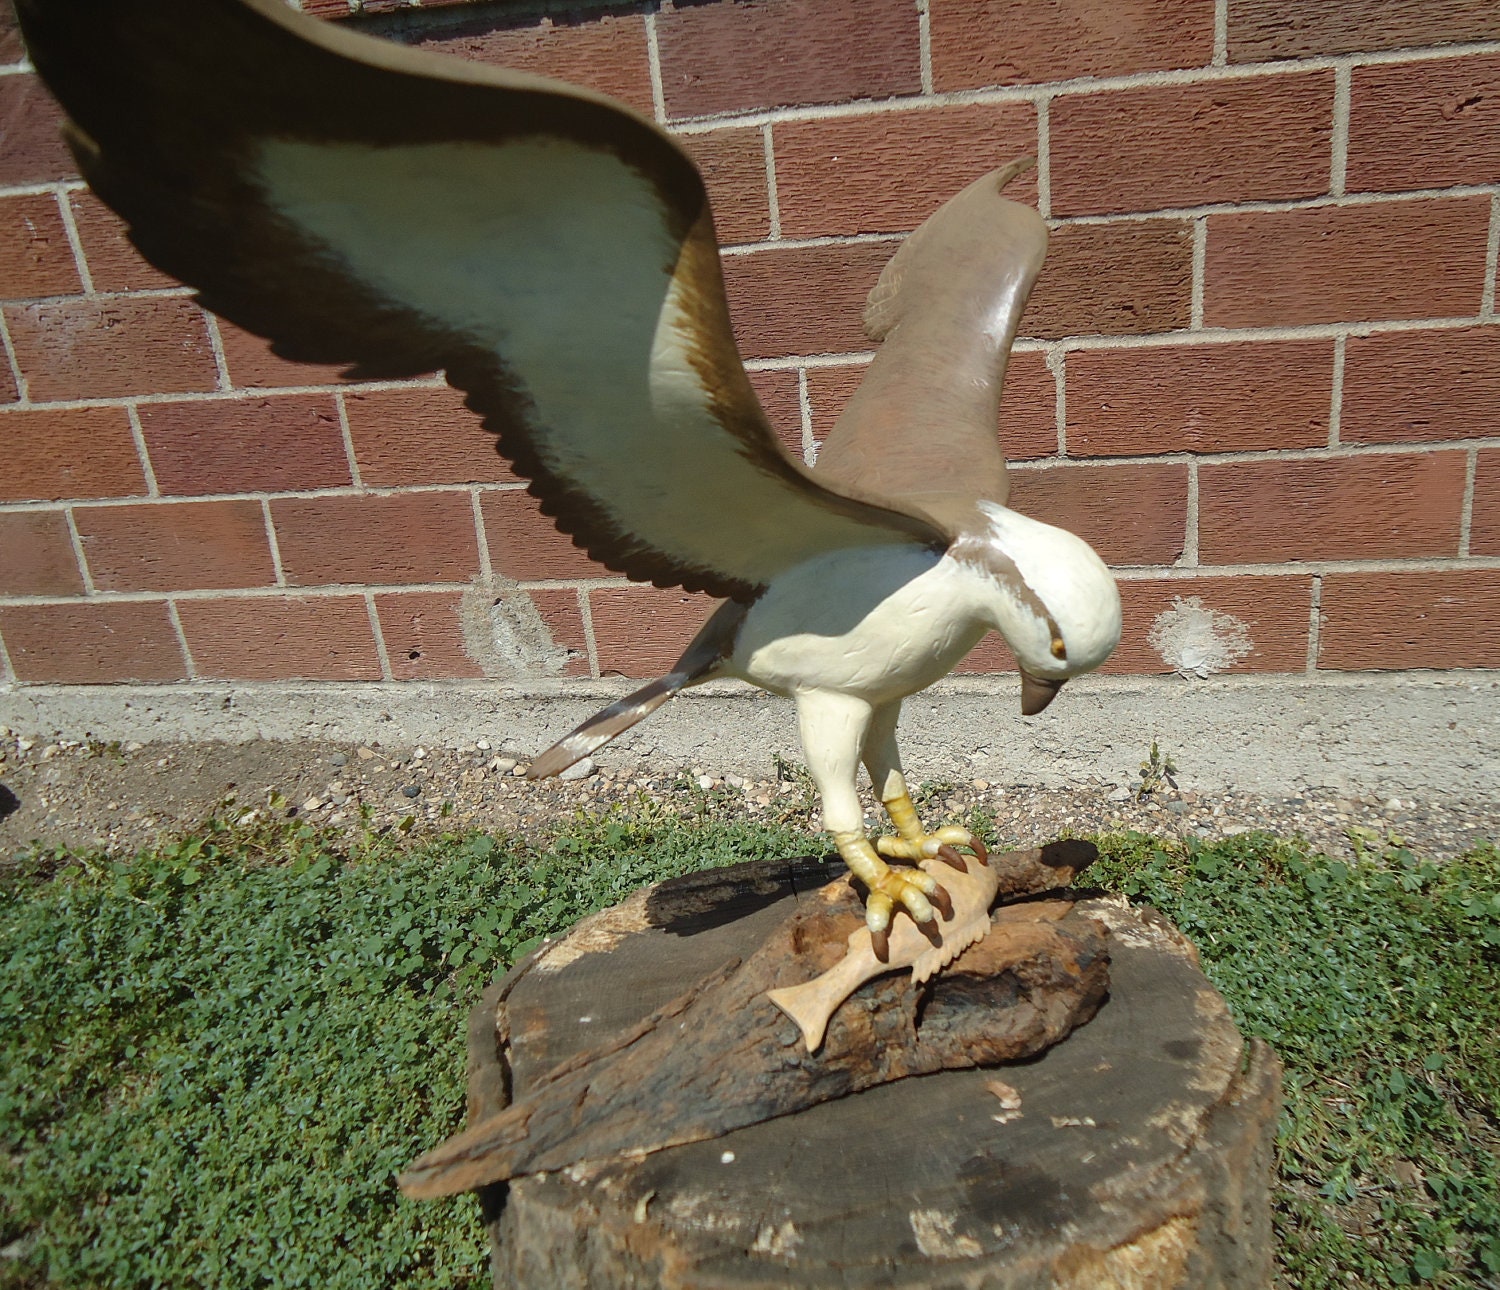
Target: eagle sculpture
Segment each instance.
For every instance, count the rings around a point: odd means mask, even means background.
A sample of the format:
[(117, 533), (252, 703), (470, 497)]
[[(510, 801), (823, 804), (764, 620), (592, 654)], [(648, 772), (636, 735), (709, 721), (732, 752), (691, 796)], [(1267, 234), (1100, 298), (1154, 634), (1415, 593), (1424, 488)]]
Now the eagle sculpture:
[[(275, 0), (16, 0), (30, 56), (68, 114), (66, 134), (87, 182), (125, 221), (145, 258), (197, 289), (202, 305), (264, 337), (286, 358), (348, 365), (351, 377), (391, 379), (444, 370), (561, 530), (603, 566), (631, 578), (723, 598), (670, 674), (601, 712), (536, 760), (532, 774), (557, 773), (692, 684), (727, 675), (795, 699), (806, 761), (822, 795), (823, 820), (852, 871), (867, 888), (867, 921), (879, 952), (897, 908), (935, 932), (947, 895), (914, 860), (983, 847), (963, 828), (924, 829), (908, 795), (895, 740), (901, 700), (945, 675), (991, 629), (1001, 632), (1021, 668), (1023, 714), (1039, 713), (1067, 678), (1100, 666), (1118, 640), (1121, 622), (1117, 586), (1099, 557), (1079, 537), (1008, 509), (1006, 469), (996, 429), (1003, 369), (1048, 240), (1039, 214), (1000, 195), (1016, 166), (982, 177), (952, 199), (901, 245), (873, 289), (864, 321), (881, 349), (810, 471), (783, 452), (754, 395), (732, 337), (710, 205), (698, 169), (673, 139), (621, 104), (583, 88), (410, 49), (316, 21)], [(898, 832), (873, 842), (866, 834), (855, 779), (862, 760)]]

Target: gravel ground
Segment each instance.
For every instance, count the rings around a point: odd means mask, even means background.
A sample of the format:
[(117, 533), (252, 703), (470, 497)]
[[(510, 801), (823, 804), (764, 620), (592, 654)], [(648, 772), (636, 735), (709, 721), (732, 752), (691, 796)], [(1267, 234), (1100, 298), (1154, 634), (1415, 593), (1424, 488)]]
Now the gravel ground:
[[(816, 827), (816, 798), (804, 773), (789, 768), (781, 779), (746, 779), (701, 767), (666, 773), (581, 763), (566, 780), (528, 781), (515, 749), (482, 745), (454, 749), (373, 747), (304, 742), (114, 744), (29, 741), (0, 728), (0, 856), (11, 857), (33, 845), (104, 846), (128, 853), (167, 834), (196, 826), (210, 816), (276, 810), (327, 825), (357, 830), (363, 806), (374, 829), (390, 827), (411, 815), (413, 834), (458, 830), (534, 833), (574, 814), (644, 797), (679, 809), (699, 806), (706, 791), (722, 802), (741, 803), (748, 816)], [(980, 807), (995, 814), (1003, 843), (1029, 846), (1068, 831), (1079, 833), (1131, 829), (1163, 836), (1217, 838), (1256, 828), (1302, 837), (1329, 854), (1348, 856), (1353, 829), (1400, 838), (1419, 853), (1439, 860), (1500, 836), (1500, 804), (1300, 793), (1280, 799), (1232, 792), (1205, 792), (1159, 777), (1153, 791), (1141, 796), (1132, 785), (1089, 783), (1065, 791), (974, 780), (927, 787), (919, 797), (929, 823)]]

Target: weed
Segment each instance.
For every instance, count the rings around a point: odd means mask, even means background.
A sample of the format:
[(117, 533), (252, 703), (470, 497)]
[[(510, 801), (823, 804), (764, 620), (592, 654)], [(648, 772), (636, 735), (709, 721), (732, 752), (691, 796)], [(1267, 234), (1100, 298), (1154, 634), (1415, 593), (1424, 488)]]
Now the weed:
[(1136, 788), (1137, 800), (1144, 800), (1167, 787), (1178, 789), (1175, 777), (1177, 768), (1170, 754), (1162, 754), (1157, 741), (1153, 738), (1147, 759), (1142, 762), (1139, 771), (1140, 784)]

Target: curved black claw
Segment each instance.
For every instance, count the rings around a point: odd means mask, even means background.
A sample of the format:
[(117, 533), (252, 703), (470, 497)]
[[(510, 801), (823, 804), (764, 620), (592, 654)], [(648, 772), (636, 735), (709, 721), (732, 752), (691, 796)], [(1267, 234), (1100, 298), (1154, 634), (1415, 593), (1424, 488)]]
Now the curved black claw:
[(953, 868), (963, 872), (967, 872), (967, 867), (961, 854), (951, 844), (943, 844), (938, 849), (936, 857)]
[[(940, 884), (927, 896), (930, 902), (941, 916), (944, 921), (951, 921), (954, 914), (953, 904), (950, 896)], [(927, 923), (918, 925), (925, 931), (930, 927), (936, 929), (937, 920), (933, 919)]]
[(871, 931), (871, 938), (872, 946), (876, 959), (882, 963), (889, 963), (889, 931), (888, 928), (877, 931)]

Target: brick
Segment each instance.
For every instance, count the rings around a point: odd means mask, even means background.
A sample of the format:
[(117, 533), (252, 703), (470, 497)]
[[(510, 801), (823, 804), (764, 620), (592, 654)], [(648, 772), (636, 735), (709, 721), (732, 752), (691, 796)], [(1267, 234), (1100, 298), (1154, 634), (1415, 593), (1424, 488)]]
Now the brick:
[(718, 603), (705, 595), (674, 589), (666, 590), (646, 585), (594, 590), (588, 593), (601, 674), (637, 678), (657, 677), (669, 670)]
[(1170, 565), (1182, 555), (1186, 531), (1188, 474), (1185, 466), (1174, 464), (1117, 465), (1068, 465), (1012, 472), (1010, 505), (1020, 512), (1078, 534), (1091, 544), (1106, 562), (1116, 566)]
[(1500, 667), (1500, 634), (1493, 629), (1500, 618), (1500, 570), (1455, 570), (1402, 573), (1342, 573), (1325, 575), (1322, 586), (1319, 667), (1344, 670), (1430, 668)]
[(591, 674), (587, 641), (578, 593), (571, 590), (537, 588), (525, 593), (532, 601), (552, 636), (555, 645), (566, 650), (569, 657), (562, 675), (570, 677), (583, 677)]
[(798, 462), (804, 462), (801, 397), (797, 371), (790, 369), (767, 369), (748, 373), (752, 386), (772, 428), (789, 455)]
[(186, 495), (328, 488), (352, 483), (334, 399), (326, 394), (215, 400), (141, 405), (139, 412), (145, 441), (161, 493)]
[(999, 418), (999, 431), (1002, 447), (1008, 461), (1021, 461), (1054, 455), (1058, 450), (1056, 404), (1056, 380), (1046, 361), (1046, 355), (1038, 350), (1011, 354), (1005, 375)]
[(1470, 554), (1477, 556), (1500, 556), (1500, 450), (1486, 450), (1477, 454), (1477, 465), (1472, 505), (1470, 544)]
[(121, 292), (169, 288), (181, 285), (177, 280), (150, 265), (131, 244), (123, 221), (88, 191), (77, 191), (68, 196), (85, 259), (95, 290)]
[(0, 404), (16, 402), (19, 398), (19, 392), (9, 363), (0, 363)]
[(146, 483), (125, 409), (117, 407), (53, 409), (13, 409), (0, 415), (0, 443), (3, 447), (4, 467), (0, 472), (0, 501), (53, 500), (133, 496), (146, 493)]
[(1488, 184), (1500, 180), (1500, 54), (1354, 68), (1352, 79), (1346, 185), (1350, 191), (1446, 187), (1463, 184)]
[(464, 592), (412, 592), (380, 594), (374, 597), (392, 676), (394, 680), (438, 680), (483, 677), (484, 671), (465, 649), (461, 611)]
[(1323, 446), (1328, 440), (1334, 346), (1331, 340), (1286, 341), (1071, 351), (1066, 357), (1068, 453), (1072, 456), (1143, 455), (1170, 452), (1212, 453)]
[(348, 681), (381, 680), (381, 670), (366, 605), (363, 596), (301, 598), (259, 596), (180, 601), (177, 609), (198, 676), (205, 678), (274, 681), (297, 679)]
[(1210, 326), (1261, 326), (1469, 315), (1478, 311), (1483, 287), (1490, 200), (1485, 196), (1282, 211), (1222, 214), (1209, 216), (1205, 277), (1205, 322)]
[(704, 179), (712, 206), (717, 234), (721, 245), (760, 241), (770, 235), (770, 214), (764, 138), (762, 130), (754, 127), (734, 127), (678, 136), (677, 141), (692, 157)]
[(1249, 650), (1228, 665), (1210, 670), (1233, 672), (1304, 672), (1307, 661), (1312, 579), (1308, 576), (1234, 576), (1181, 579), (1128, 580), (1120, 583), (1124, 628), (1119, 646), (1101, 671), (1113, 674), (1160, 674), (1189, 669), (1196, 656), (1190, 649), (1167, 660), (1152, 641), (1153, 627), (1163, 615), (1200, 608), (1236, 620), (1233, 624), (1210, 620), (1219, 641), (1248, 645)]
[(479, 416), (462, 406), (463, 394), (445, 385), (441, 387), (409, 387), (380, 390), (349, 390), (344, 397), (352, 444), (362, 481), (373, 488), (420, 484), (450, 484), (516, 481), (518, 477), (496, 449), (496, 437), (484, 430)]
[(820, 448), (869, 371), (868, 363), (831, 365), (807, 368), (807, 383), (814, 441)]
[(202, 312), (186, 297), (75, 299), (6, 308), (5, 313), (20, 368), (27, 380), (32, 399), (42, 401), (212, 390), (217, 382), (217, 370)]
[[(1027, 351), (1012, 355), (1006, 372), (998, 428), (1002, 446), (1008, 460), (1019, 461), (1052, 455), (1057, 452), (1055, 380), (1041, 351)], [(819, 444), (825, 439), (868, 370), (864, 364), (809, 368), (808, 373), (809, 400), (812, 406), (814, 435)]]
[(934, 85), (939, 92), (984, 86), (1031, 83), (1206, 65), (1212, 57), (1214, 33), (1213, 0), (1058, 0), (1040, 5), (1032, 0), (931, 0), (931, 36)]
[(74, 552), (65, 514), (59, 510), (0, 512), (0, 595), (75, 595), (84, 592), (84, 584)]
[(471, 60), (553, 78), (592, 88), (627, 103), (649, 119), (655, 116), (644, 18), (634, 14), (615, 17), (607, 16), (571, 23), (548, 19), (535, 26), (432, 37), (419, 42), (423, 48)]
[(269, 341), (220, 318), (217, 323), (230, 382), (235, 388), (275, 388), (337, 385), (345, 382), (342, 373), (348, 365), (305, 363), (282, 358), (271, 352)]
[(1231, 62), (1252, 62), (1286, 58), (1439, 45), (1449, 43), (1500, 39), (1500, 11), (1491, 0), (1343, 0), (1339, 3), (1311, 4), (1303, 0), (1229, 0), (1228, 19), (1229, 54)]
[[(915, 228), (944, 202), (994, 166), (1011, 158), (1036, 154), (1036, 113), (1029, 103), (931, 108), (778, 124), (773, 127), (778, 199), (783, 235), (796, 237), (908, 231)], [(1036, 200), (1035, 170), (1031, 170), (1009, 185), (1007, 197), (1034, 205)]]
[(470, 499), (466, 492), (420, 492), (384, 496), (362, 495), (277, 499), (270, 504), (284, 575), (292, 586), (339, 584), (393, 584), (467, 582), (478, 573), (477, 541)]
[(1447, 330), (1379, 333), (1347, 339), (1339, 436), (1346, 442), (1406, 442), (1462, 439), (1492, 435), (1500, 417), (1500, 326)]
[(1205, 564), (1392, 558), (1456, 555), (1465, 470), (1463, 453), (1381, 454), (1320, 460), (1268, 460), (1201, 466), (1199, 473), (1199, 559)]
[(1057, 97), (1051, 107), (1050, 146), (1052, 214), (1059, 217), (1149, 210), (1214, 203), (1311, 197), (1329, 191), (1334, 72), (1325, 70), (1271, 77), (1261, 76), (1184, 85), (1155, 86)]
[(717, 0), (713, 3), (678, 8), (657, 14), (657, 33), (667, 114), (672, 118), (791, 105), (827, 103), (918, 93), (921, 87), (917, 8), (905, 0)]
[(562, 578), (592, 578), (606, 575), (604, 568), (593, 561), (565, 535), (557, 530), (551, 519), (541, 513), (538, 501), (522, 489), (485, 493), (480, 500), (492, 566), (496, 573), (520, 581)]
[(275, 582), (274, 570), (261, 505), (253, 500), (170, 504), (151, 503), (117, 506), (79, 506), (73, 512), (95, 587), (105, 591), (173, 591), (261, 586)]
[(1000, 633), (992, 631), (983, 637), (967, 655), (953, 669), (954, 673), (960, 675), (1016, 674), (1017, 666), (1013, 656)]
[(60, 135), (62, 113), (37, 76), (30, 74), (13, 74), (0, 77), (0, 186), (20, 185), (52, 182), (76, 177), (76, 166)]
[(733, 329), (742, 353), (749, 358), (864, 351), (871, 347), (861, 323), (866, 297), (895, 248), (895, 244), (877, 243), (776, 249), (726, 257), (723, 263)]
[(0, 198), (0, 297), (14, 300), (79, 292), (82, 286), (56, 198), (49, 193)]
[(1191, 317), (1192, 275), (1192, 230), (1187, 220), (1162, 219), (1062, 226), (1053, 231), (1046, 261), (1021, 324), (1022, 336), (1049, 339), (1078, 334), (1144, 334), (1188, 327)]
[(58, 684), (163, 683), (186, 679), (186, 668), (165, 602), (86, 602), (57, 605), (16, 605), (0, 607), (0, 631), (18, 681)]

